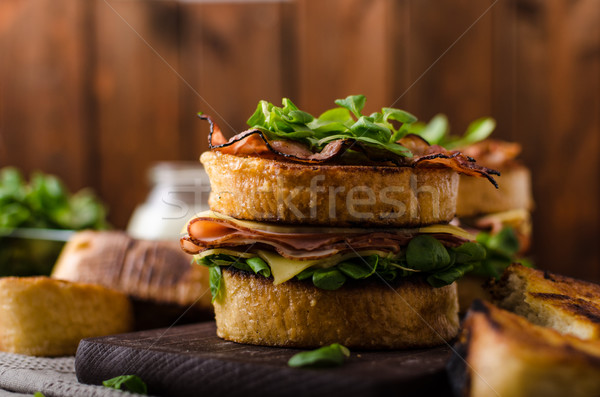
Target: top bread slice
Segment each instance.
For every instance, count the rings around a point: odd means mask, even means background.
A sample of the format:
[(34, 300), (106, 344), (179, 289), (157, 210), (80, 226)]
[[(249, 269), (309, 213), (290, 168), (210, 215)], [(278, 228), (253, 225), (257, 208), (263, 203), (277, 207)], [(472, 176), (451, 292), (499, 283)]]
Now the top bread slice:
[(548, 397), (560, 396), (583, 397), (600, 396), (600, 340), (583, 340), (570, 335), (563, 335), (552, 329), (534, 325), (524, 318), (496, 307), (488, 303), (476, 301), (467, 314), (459, 340), (448, 366), (451, 381), (457, 396), (490, 397), (494, 396), (511, 397), (541, 396)]
[(553, 328), (562, 333), (574, 335), (584, 339), (600, 339), (600, 289), (599, 285), (513, 264), (506, 269), (501, 279), (497, 281), (492, 281), (489, 288), (494, 302), (500, 307), (514, 312), (526, 318), (534, 324)]
[(412, 227), (449, 222), (455, 215), (459, 175), (448, 168), (425, 167), (421, 168), (386, 166), (332, 165), (310, 165), (254, 156), (239, 156), (210, 151), (202, 154), (201, 160), (211, 180), (210, 209), (240, 219), (258, 221), (298, 224), (337, 226), (362, 226)]
[(515, 162), (506, 167), (500, 169), (501, 174), (497, 179), (499, 185), (499, 189), (491, 189), (488, 183), (484, 179), (470, 177), (463, 175), (460, 176), (456, 215), (459, 217), (471, 217), (479, 215), (503, 212), (518, 209), (532, 210), (534, 202), (532, 197), (531, 174), (528, 168), (520, 164)]

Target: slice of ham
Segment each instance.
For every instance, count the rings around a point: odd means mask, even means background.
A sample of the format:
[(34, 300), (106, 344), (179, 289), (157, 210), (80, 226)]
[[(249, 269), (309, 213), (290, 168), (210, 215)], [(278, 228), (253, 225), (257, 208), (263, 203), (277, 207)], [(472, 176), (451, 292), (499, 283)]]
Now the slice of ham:
[[(197, 217), (190, 221), (187, 229), (189, 234), (181, 239), (181, 245), (183, 250), (191, 254), (197, 254), (208, 249), (232, 247), (244, 250), (256, 245), (275, 251), (284, 257), (297, 260), (320, 259), (329, 257), (341, 253), (365, 250), (379, 250), (398, 254), (409, 242), (413, 238), (419, 234), (418, 229), (388, 229), (355, 231), (348, 229), (318, 232), (313, 230), (308, 232), (290, 233), (282, 233), (271, 231), (252, 229), (238, 224), (225, 218)], [(447, 233), (431, 234), (446, 246), (457, 246), (469, 240)]]
[(356, 152), (360, 153), (370, 161), (385, 163), (392, 163), (398, 166), (420, 167), (437, 166), (450, 168), (462, 174), (487, 178), (494, 186), (499, 187), (491, 175), (501, 175), (497, 171), (477, 165), (474, 159), (458, 151), (449, 151), (437, 145), (430, 145), (423, 139), (417, 135), (409, 134), (397, 142), (411, 151), (413, 157), (405, 157), (350, 138), (338, 139), (330, 142), (319, 152), (313, 152), (305, 145), (297, 141), (271, 139), (262, 131), (258, 129), (251, 129), (240, 133), (228, 140), (224, 136), (220, 128), (209, 115), (198, 115), (202, 119), (208, 121), (210, 125), (209, 142), (210, 149), (233, 155), (242, 155), (275, 156), (291, 161), (307, 163), (323, 163), (335, 161), (351, 149)]

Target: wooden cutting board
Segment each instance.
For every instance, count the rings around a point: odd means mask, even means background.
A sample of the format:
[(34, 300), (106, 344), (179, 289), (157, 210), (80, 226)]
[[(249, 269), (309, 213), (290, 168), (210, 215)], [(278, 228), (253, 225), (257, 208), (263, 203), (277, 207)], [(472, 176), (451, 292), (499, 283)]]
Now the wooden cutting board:
[(445, 368), (445, 364), (451, 353), (450, 347), (444, 346), (435, 348), (398, 351), (366, 352), (352, 351), (351, 356), (343, 366), (337, 368), (319, 369), (300, 369), (287, 366), (288, 358), (301, 350), (244, 345), (226, 341), (217, 337), (214, 322), (205, 323), (82, 340), (77, 351), (75, 364), (77, 377), (81, 383), (100, 384), (104, 380), (126, 374), (137, 374), (147, 383), (150, 395), (165, 396), (282, 396), (397, 396), (450, 395)]

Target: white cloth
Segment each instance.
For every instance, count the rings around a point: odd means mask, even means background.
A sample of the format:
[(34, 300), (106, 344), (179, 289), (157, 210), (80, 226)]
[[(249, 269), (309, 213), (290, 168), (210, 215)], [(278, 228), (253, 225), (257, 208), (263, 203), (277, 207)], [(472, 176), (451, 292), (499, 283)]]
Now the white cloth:
[(75, 374), (74, 357), (45, 358), (0, 352), (0, 397), (13, 397), (26, 396), (30, 397), (37, 391), (43, 393), (45, 397), (78, 397), (82, 396), (97, 397), (116, 397), (139, 396), (139, 395), (101, 386), (85, 385), (78, 382)]

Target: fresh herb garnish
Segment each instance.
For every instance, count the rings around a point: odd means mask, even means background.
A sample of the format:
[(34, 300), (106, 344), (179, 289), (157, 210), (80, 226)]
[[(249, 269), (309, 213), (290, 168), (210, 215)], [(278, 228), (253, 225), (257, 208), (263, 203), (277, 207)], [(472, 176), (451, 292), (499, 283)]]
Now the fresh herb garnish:
[(103, 386), (120, 390), (123, 390), (139, 394), (147, 394), (147, 385), (143, 382), (141, 378), (136, 375), (122, 375), (102, 382)]
[(469, 124), (465, 133), (461, 136), (456, 136), (450, 135), (450, 131), (446, 115), (438, 114), (431, 119), (427, 124), (421, 122), (417, 122), (410, 125), (408, 132), (419, 135), (425, 139), (429, 143), (433, 145), (439, 145), (449, 149), (463, 148), (485, 139), (495, 130), (496, 123), (493, 118), (486, 117), (478, 119)]
[(416, 121), (416, 117), (405, 111), (393, 108), (382, 108), (381, 112), (375, 112), (368, 116), (362, 114), (366, 100), (364, 95), (351, 95), (344, 99), (338, 99), (334, 102), (340, 107), (327, 110), (317, 118), (299, 109), (287, 97), (282, 100), (282, 107), (278, 107), (264, 100), (260, 101), (254, 113), (247, 122), (250, 127), (261, 130), (269, 139), (281, 139), (298, 141), (308, 146), (314, 151), (320, 151), (330, 141), (349, 138), (354, 140), (365, 146), (389, 151), (399, 156), (412, 157), (411, 151), (396, 142), (410, 132), (410, 125)]
[(289, 359), (288, 364), (291, 367), (310, 367), (315, 368), (339, 366), (343, 364), (346, 358), (350, 356), (350, 352), (348, 348), (338, 343), (335, 343), (330, 345), (319, 348), (315, 350), (298, 353), (293, 356)]

